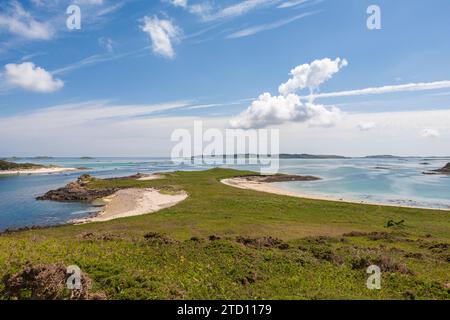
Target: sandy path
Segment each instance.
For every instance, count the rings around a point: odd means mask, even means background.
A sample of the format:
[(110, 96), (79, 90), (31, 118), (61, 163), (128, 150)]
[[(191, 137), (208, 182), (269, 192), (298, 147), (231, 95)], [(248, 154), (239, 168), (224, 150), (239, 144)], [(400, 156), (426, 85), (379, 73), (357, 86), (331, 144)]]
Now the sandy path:
[(146, 175), (143, 177), (136, 180), (143, 181), (148, 181), (155, 180), (164, 179), (164, 175), (160, 174), (153, 174), (149, 175)]
[(346, 203), (371, 205), (392, 207), (411, 208), (444, 211), (450, 211), (450, 209), (438, 208), (429, 208), (417, 206), (399, 205), (395, 205), (388, 203), (373, 202), (363, 201), (349, 200), (330, 196), (326, 196), (307, 194), (299, 192), (290, 191), (282, 189), (271, 184), (266, 182), (249, 181), (249, 180), (242, 178), (223, 179), (221, 182), (226, 185), (242, 189), (252, 190), (262, 192), (307, 199), (329, 201)]
[(43, 174), (50, 174), (68, 172), (79, 171), (79, 169), (73, 168), (60, 168), (54, 167), (56, 168), (41, 168), (37, 169), (19, 170), (4, 170), (0, 171), (0, 175), (24, 175)]
[(117, 192), (113, 195), (103, 199), (106, 203), (106, 204), (102, 212), (95, 216), (73, 221), (73, 222), (78, 224), (82, 223), (99, 222), (109, 221), (114, 219), (142, 215), (152, 213), (174, 206), (188, 197), (187, 193), (183, 193), (172, 195), (161, 194), (158, 190), (152, 189), (125, 189)]

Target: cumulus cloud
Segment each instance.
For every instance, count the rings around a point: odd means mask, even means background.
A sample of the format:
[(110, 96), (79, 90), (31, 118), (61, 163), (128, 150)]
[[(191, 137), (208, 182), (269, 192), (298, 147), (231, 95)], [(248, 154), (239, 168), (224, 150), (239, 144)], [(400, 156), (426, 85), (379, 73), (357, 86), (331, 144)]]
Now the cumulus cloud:
[(357, 127), (358, 127), (359, 130), (364, 131), (369, 131), (377, 127), (375, 122), (360, 122)]
[(421, 133), (422, 137), (429, 138), (436, 138), (440, 137), (440, 132), (438, 130), (434, 129), (425, 129), (421, 131)]
[(230, 122), (231, 127), (236, 128), (248, 129), (253, 128), (261, 128), (271, 125), (275, 125), (290, 121), (299, 122), (307, 122), (312, 126), (331, 126), (340, 119), (341, 113), (339, 109), (334, 107), (326, 107), (322, 105), (316, 105), (312, 103), (304, 103), (300, 100), (299, 96), (294, 94), (273, 96), (269, 93), (264, 93), (256, 100), (251, 105), (251, 106)]
[(323, 83), (329, 79), (342, 68), (348, 65), (347, 60), (338, 58), (334, 60), (327, 58), (320, 60), (316, 60), (309, 64), (300, 65), (293, 69), (290, 74), (293, 77), (280, 86), (279, 89), (280, 94), (286, 95), (294, 92), (300, 89), (308, 88), (311, 93), (319, 87)]
[(235, 118), (230, 121), (231, 127), (245, 129), (267, 127), (265, 126), (281, 124), (285, 122), (304, 122), (311, 126), (331, 127), (341, 119), (342, 112), (337, 107), (314, 104), (313, 97), (307, 102), (303, 102), (299, 96), (293, 92), (298, 90), (307, 88), (312, 92), (318, 88), (320, 84), (328, 80), (343, 67), (347, 65), (347, 60), (338, 58), (333, 60), (327, 58), (314, 61), (310, 64), (300, 65), (291, 71), (292, 78), (279, 87), (280, 95), (274, 97), (269, 93), (261, 94), (258, 99), (252, 102), (251, 106)]
[(9, 8), (4, 13), (0, 13), (0, 30), (6, 30), (15, 35), (30, 39), (43, 40), (47, 40), (52, 38), (54, 31), (49, 24), (40, 22), (36, 20), (29, 12), (24, 9), (20, 3), (16, 1), (12, 1)]
[(173, 58), (175, 54), (173, 47), (173, 42), (178, 42), (182, 31), (169, 20), (160, 20), (157, 16), (151, 17), (147, 17), (147, 15), (144, 19), (144, 25), (141, 27), (143, 31), (147, 33), (151, 39), (153, 52), (164, 57), (169, 58)]
[(43, 93), (56, 91), (60, 89), (64, 86), (64, 82), (59, 79), (54, 79), (51, 73), (48, 72), (44, 69), (36, 66), (31, 62), (25, 62), (20, 64), (9, 64), (5, 65), (5, 69), (4, 76), (9, 84), (28, 90), (38, 92), (43, 92)]

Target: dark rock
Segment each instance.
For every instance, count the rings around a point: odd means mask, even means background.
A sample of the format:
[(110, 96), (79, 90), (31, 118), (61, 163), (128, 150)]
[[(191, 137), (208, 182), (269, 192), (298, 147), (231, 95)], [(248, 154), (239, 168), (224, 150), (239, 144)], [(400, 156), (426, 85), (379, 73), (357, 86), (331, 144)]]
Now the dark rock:
[[(52, 190), (48, 192), (44, 195), (36, 198), (38, 200), (44, 201), (48, 200), (50, 201), (67, 202), (84, 201), (89, 202), (112, 195), (113, 194), (123, 188), (116, 187), (114, 188), (92, 189), (86, 187), (91, 183), (97, 179), (89, 174), (83, 174), (74, 182), (72, 182), (63, 187), (56, 190)], [(138, 179), (142, 177), (141, 173), (130, 177), (122, 178), (117, 178), (105, 179), (111, 181), (121, 179)]]
[(443, 168), (435, 170), (432, 170), (435, 172), (447, 174), (450, 174), (450, 163), (447, 163)]

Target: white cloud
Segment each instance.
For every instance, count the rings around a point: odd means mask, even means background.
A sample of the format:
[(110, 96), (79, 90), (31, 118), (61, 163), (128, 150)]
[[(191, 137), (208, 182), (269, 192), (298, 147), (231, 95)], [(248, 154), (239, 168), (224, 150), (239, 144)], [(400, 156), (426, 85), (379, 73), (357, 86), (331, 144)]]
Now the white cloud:
[(111, 38), (105, 37), (100, 37), (98, 40), (99, 45), (104, 48), (110, 53), (112, 53), (114, 52), (114, 48), (116, 45), (116, 44)]
[(85, 5), (102, 5), (104, 2), (104, 0), (76, 0), (75, 2), (76, 4)]
[(34, 19), (32, 15), (24, 9), (20, 3), (16, 1), (12, 1), (9, 8), (4, 13), (0, 13), (0, 30), (6, 30), (11, 33), (28, 39), (45, 40), (51, 39), (54, 33), (54, 31), (50, 24), (40, 22)]
[(320, 60), (316, 60), (309, 64), (299, 65), (291, 71), (292, 78), (290, 79), (279, 87), (279, 92), (284, 95), (295, 92), (300, 89), (308, 88), (311, 93), (323, 83), (328, 80), (342, 68), (348, 65), (347, 60), (338, 58), (334, 60), (327, 58)]
[(341, 113), (339, 109), (334, 107), (326, 107), (322, 105), (316, 105), (312, 103), (303, 103), (298, 96), (294, 94), (290, 94), (286, 96), (273, 96), (269, 93), (264, 93), (256, 100), (252, 102), (251, 106), (235, 118), (230, 121), (231, 127), (236, 128), (248, 129), (253, 128), (261, 128), (271, 125), (275, 125), (290, 121), (297, 122), (306, 122), (311, 126), (332, 126), (340, 119)]
[(223, 7), (218, 7), (212, 4), (212, 2), (206, 1), (199, 3), (194, 4), (190, 4), (185, 0), (162, 0), (168, 2), (169, 2), (176, 6), (185, 8), (187, 11), (200, 17), (204, 21), (208, 22), (238, 17), (243, 15), (253, 10), (270, 6), (274, 4), (279, 2), (281, 0), (244, 0), (234, 4)]
[(244, 14), (254, 9), (271, 4), (275, 1), (272, 0), (246, 0), (224, 8), (220, 10), (214, 14), (208, 17), (207, 20), (215, 20), (219, 19), (239, 16)]
[(343, 97), (352, 96), (363, 95), (382, 94), (400, 92), (424, 91), (429, 90), (434, 90), (441, 89), (450, 88), (450, 81), (439, 81), (424, 83), (412, 83), (400, 85), (392, 85), (380, 87), (375, 87), (356, 90), (343, 91), (339, 92), (325, 93), (316, 94), (315, 98)]
[(429, 138), (436, 138), (440, 137), (440, 132), (438, 130), (434, 129), (425, 129), (421, 131), (421, 133), (422, 137)]
[(171, 131), (186, 125), (186, 118), (175, 118), (155, 117), (153, 113), (175, 109), (190, 105), (190, 102), (178, 101), (159, 104), (137, 105), (122, 105), (112, 104), (106, 101), (88, 101), (64, 105), (60, 105), (39, 109), (29, 113), (10, 116), (0, 116), (0, 142), (3, 154), (22, 154), (26, 153), (30, 155), (43, 153), (54, 155), (77, 155), (88, 154), (96, 156), (108, 155), (131, 156), (136, 155), (147, 156), (170, 155), (170, 141)]
[(141, 29), (148, 34), (152, 42), (152, 46), (153, 52), (164, 57), (168, 58), (172, 58), (176, 55), (173, 49), (173, 42), (178, 42), (182, 31), (169, 20), (160, 20), (157, 16), (151, 17), (147, 17), (147, 15), (144, 19), (144, 24)]
[(291, 18), (267, 24), (251, 27), (240, 30), (229, 35), (229, 36), (226, 37), (230, 39), (234, 38), (238, 38), (250, 36), (263, 31), (275, 29), (283, 26), (303, 18), (311, 15), (315, 13), (313, 12), (307, 12), (309, 13), (304, 13)]
[(165, 1), (170, 3), (171, 4), (176, 7), (180, 7), (185, 8), (188, 6), (188, 0), (165, 0)]
[[(174, 129), (184, 128), (193, 131), (193, 120), (203, 120), (205, 128), (227, 129), (228, 118), (216, 117), (212, 118), (180, 117), (155, 117), (152, 113), (156, 111), (183, 107), (183, 102), (168, 103), (161, 105), (112, 105), (106, 102), (88, 102), (42, 109), (30, 113), (13, 116), (0, 116), (0, 143), (3, 155), (31, 156), (42, 153), (55, 156), (79, 156), (88, 154), (95, 156), (169, 156), (174, 143), (169, 140)], [(368, 113), (344, 113), (340, 122), (331, 130), (320, 127), (300, 126), (290, 121), (279, 126), (281, 153), (337, 154), (355, 156), (374, 154), (418, 155), (421, 156), (444, 155), (449, 148), (450, 134), (447, 129), (450, 110)], [(380, 130), (369, 131), (364, 134), (355, 134), (355, 123), (366, 122), (368, 118), (375, 122)], [(420, 139), (418, 132), (424, 128), (435, 128), (440, 130), (442, 139)]]
[(269, 93), (264, 93), (256, 100), (248, 108), (235, 118), (230, 121), (231, 127), (245, 129), (267, 127), (265, 126), (281, 124), (285, 122), (305, 122), (311, 126), (317, 126), (330, 127), (336, 124), (341, 118), (342, 112), (334, 106), (328, 106), (313, 104), (313, 95), (308, 103), (301, 101), (301, 97), (294, 93), (298, 89), (309, 88), (312, 93), (321, 84), (329, 79), (343, 67), (347, 65), (347, 61), (339, 58), (332, 60), (327, 58), (320, 60), (316, 60), (310, 64), (305, 64), (297, 67), (291, 71), (292, 78), (286, 83), (281, 85), (279, 89), (281, 95), (277, 96), (273, 96)]
[(284, 2), (277, 7), (282, 9), (294, 7), (298, 6), (307, 2), (311, 0), (290, 0), (292, 1), (288, 1)]
[(369, 131), (376, 128), (376, 123), (374, 122), (360, 122), (357, 127), (358, 127), (359, 130), (364, 131)]
[(20, 64), (9, 64), (5, 65), (5, 71), (4, 76), (9, 84), (20, 87), (27, 90), (38, 92), (51, 92), (56, 91), (60, 89), (64, 86), (64, 82), (59, 79), (54, 79), (51, 73), (48, 72), (44, 69), (36, 66), (31, 62), (25, 62)]

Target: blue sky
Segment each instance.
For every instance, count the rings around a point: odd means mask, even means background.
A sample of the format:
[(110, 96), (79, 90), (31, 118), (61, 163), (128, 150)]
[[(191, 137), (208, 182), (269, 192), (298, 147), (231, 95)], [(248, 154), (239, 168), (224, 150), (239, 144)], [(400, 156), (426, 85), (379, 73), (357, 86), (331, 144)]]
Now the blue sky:
[[(226, 127), (233, 118), (241, 117), (248, 127), (274, 126), (282, 130), (282, 138), (295, 134), (302, 138), (296, 144), (282, 143), (282, 152), (336, 153), (356, 155), (369, 153), (442, 154), (449, 141), (450, 131), (445, 121), (450, 114), (450, 40), (450, 3), (446, 0), (425, 1), (413, 0), (380, 1), (350, 0), (234, 0), (224, 1), (190, 0), (119, 1), (103, 0), (35, 0), (23, 1), (5, 0), (0, 3), (0, 124), (0, 155), (27, 155), (48, 153), (54, 155), (94, 154), (103, 155), (167, 155), (171, 129), (188, 126), (193, 118), (209, 121), (211, 126)], [(311, 110), (327, 117), (315, 107), (320, 104), (327, 110), (338, 109), (340, 122), (317, 126), (298, 116), (290, 117), (275, 110), (267, 113), (264, 122), (256, 123), (254, 113), (269, 108), (288, 108), (283, 99), (276, 104), (251, 105), (263, 93), (268, 92), (274, 97), (283, 97), (278, 91), (279, 86), (291, 78), (289, 72), (297, 66), (327, 59), (332, 62), (339, 58), (347, 62), (315, 89), (316, 98)], [(366, 25), (368, 5), (377, 4), (381, 10), (382, 30), (369, 30)], [(81, 7), (81, 30), (68, 30), (66, 9), (71, 3)], [(49, 146), (48, 140), (64, 128), (79, 136), (59, 135), (61, 140)], [(320, 93), (334, 93), (352, 90), (347, 96), (320, 97)], [(309, 95), (309, 91), (300, 85), (295, 93), (300, 97)], [(384, 91), (369, 90), (363, 95), (354, 90), (387, 87)], [(89, 132), (99, 138), (89, 140), (82, 132)], [(117, 130), (121, 135), (105, 134), (105, 130)], [(293, 109), (309, 108), (303, 101)], [(154, 147), (139, 148), (145, 140)], [(336, 148), (336, 136), (344, 147)], [(71, 148), (65, 145), (68, 140), (72, 142)], [(386, 143), (392, 137), (398, 140)]]

